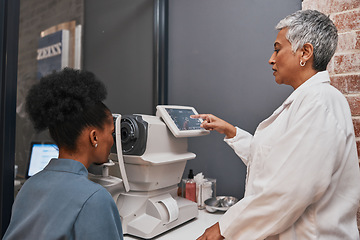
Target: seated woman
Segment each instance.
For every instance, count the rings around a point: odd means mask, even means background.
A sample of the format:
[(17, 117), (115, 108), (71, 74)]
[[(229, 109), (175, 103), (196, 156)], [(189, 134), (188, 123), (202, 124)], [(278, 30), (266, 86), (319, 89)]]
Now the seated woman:
[(59, 148), (59, 158), (51, 160), (44, 170), (28, 179), (20, 191), (14, 203), (10, 224), (4, 236), (3, 240), (20, 239), (36, 239), (40, 240), (65, 239), (122, 239), (122, 228), (119, 214), (115, 202), (105, 188), (87, 179), (88, 173), (87, 168), (92, 164), (101, 164), (107, 162), (109, 153), (113, 143), (114, 124), (111, 112), (102, 102), (106, 96), (105, 86), (90, 72), (67, 69), (51, 74), (41, 79), (39, 83), (31, 88), (26, 99), (26, 109), (36, 130), (44, 130), (48, 128), (51, 136)]

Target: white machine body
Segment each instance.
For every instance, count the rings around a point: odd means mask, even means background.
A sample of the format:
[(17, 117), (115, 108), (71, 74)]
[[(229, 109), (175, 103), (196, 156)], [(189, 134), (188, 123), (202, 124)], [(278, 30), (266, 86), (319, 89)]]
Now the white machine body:
[(173, 135), (159, 116), (137, 115), (126, 116), (120, 121), (122, 115), (114, 114), (116, 150), (112, 150), (110, 157), (113, 163), (103, 165), (101, 173), (89, 174), (89, 179), (102, 185), (111, 193), (120, 213), (124, 233), (147, 239), (152, 238), (166, 231), (198, 216), (198, 211), (196, 203), (177, 196), (177, 190), (183, 174), (187, 160), (195, 159), (196, 155), (187, 151), (187, 138), (177, 138)]

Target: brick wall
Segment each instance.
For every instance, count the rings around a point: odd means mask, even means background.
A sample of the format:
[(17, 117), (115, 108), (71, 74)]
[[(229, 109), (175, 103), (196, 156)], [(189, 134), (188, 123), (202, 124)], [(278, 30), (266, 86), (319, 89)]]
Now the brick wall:
[(303, 9), (316, 9), (330, 16), (330, 17), (338, 28), (339, 37), (338, 48), (328, 67), (331, 78), (331, 84), (340, 90), (344, 94), (348, 101), (351, 109), (357, 143), (358, 155), (360, 159), (360, 1), (358, 0), (303, 0), (302, 5)]

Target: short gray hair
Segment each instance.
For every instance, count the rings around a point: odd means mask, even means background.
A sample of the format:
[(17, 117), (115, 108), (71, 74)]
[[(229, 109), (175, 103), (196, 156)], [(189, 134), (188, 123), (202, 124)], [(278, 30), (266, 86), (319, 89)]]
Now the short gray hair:
[(334, 54), (336, 50), (338, 40), (338, 36), (336, 27), (329, 17), (315, 10), (300, 10), (286, 17), (277, 24), (276, 29), (280, 30), (284, 28), (288, 29), (286, 36), (290, 43), (291, 43), (293, 52), (295, 52), (307, 43), (311, 43), (314, 48), (314, 59), (313, 68), (318, 71), (322, 71), (326, 70), (327, 65)]

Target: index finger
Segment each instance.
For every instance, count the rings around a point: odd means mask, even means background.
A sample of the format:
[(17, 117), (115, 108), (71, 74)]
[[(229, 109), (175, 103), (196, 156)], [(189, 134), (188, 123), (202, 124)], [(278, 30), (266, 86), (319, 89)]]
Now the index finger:
[(189, 117), (194, 118), (199, 118), (206, 119), (207, 118), (207, 114), (199, 114), (195, 115), (192, 115)]

